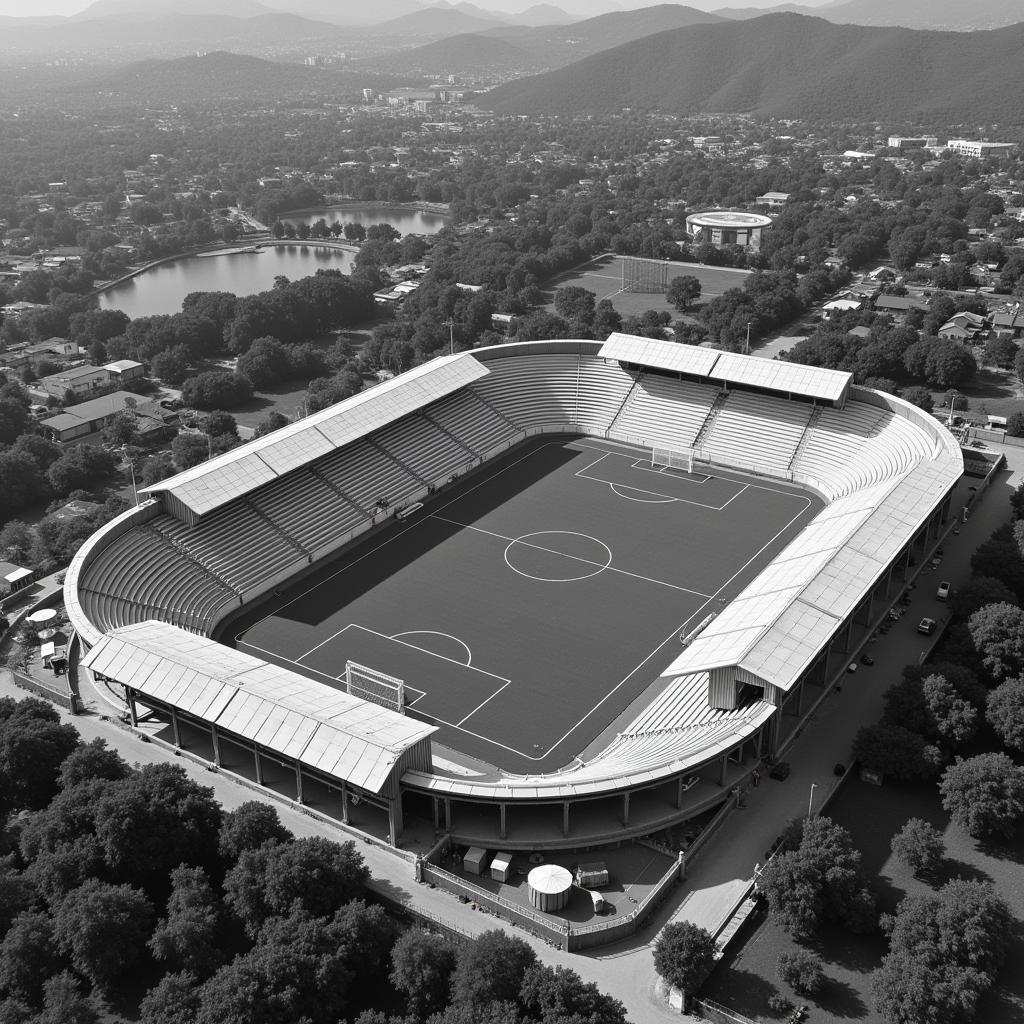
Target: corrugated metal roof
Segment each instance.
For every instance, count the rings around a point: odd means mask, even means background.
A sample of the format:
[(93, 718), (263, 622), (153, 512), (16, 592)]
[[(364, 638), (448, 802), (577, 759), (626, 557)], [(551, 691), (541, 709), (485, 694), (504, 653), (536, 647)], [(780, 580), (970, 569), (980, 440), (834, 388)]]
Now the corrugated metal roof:
[(617, 332), (609, 336), (599, 352), (600, 357), (676, 372), (702, 376), (729, 384), (739, 384), (832, 402), (842, 402), (852, 382), (852, 375), (844, 372), (685, 345), (628, 335)]
[(435, 359), (350, 398), (143, 490), (153, 493), (169, 492), (197, 515), (206, 514), (274, 479), (334, 450), (351, 443), (396, 420), (453, 393), (491, 372), (469, 352)]
[(224, 730), (372, 792), (379, 792), (403, 753), (438, 730), (430, 726), (295, 673), (169, 625), (151, 620), (113, 631), (99, 640), (83, 661), (83, 665), (158, 701), (214, 723)]
[(715, 350), (673, 343), (615, 332), (610, 335), (598, 353), (601, 358), (631, 363), (676, 372), (706, 376), (714, 365), (720, 353)]
[(840, 402), (844, 397), (852, 380), (852, 375), (845, 372), (738, 354), (723, 352), (719, 356), (710, 375), (715, 380), (775, 390), (831, 402)]

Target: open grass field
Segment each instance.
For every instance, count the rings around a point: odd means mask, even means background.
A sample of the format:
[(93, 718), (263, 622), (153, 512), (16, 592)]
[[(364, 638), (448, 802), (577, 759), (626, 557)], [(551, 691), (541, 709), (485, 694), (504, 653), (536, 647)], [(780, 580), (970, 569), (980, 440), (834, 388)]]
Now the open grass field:
[(821, 509), (820, 501), (793, 487), (716, 471), (714, 476), (651, 469), (649, 453), (588, 439), (543, 438), (530, 441), (429, 501), (416, 515), (389, 525), (234, 626), (237, 646), (337, 686), (349, 659), (405, 681), (409, 713), (441, 727), (437, 741), (501, 768), (526, 773), (550, 771), (569, 763), (647, 688), (680, 652), (680, 636), (730, 599)]
[[(664, 310), (676, 315), (674, 307), (666, 301), (664, 294), (622, 291), (624, 256), (605, 255), (555, 278), (545, 292), (545, 300), (549, 309), (553, 310), (554, 293), (559, 288), (567, 286), (579, 286), (595, 293), (597, 300), (610, 299), (618, 313), (625, 318), (641, 314), (649, 309)], [(702, 287), (701, 303), (723, 294), (728, 288), (741, 287), (749, 271), (687, 263), (672, 262), (668, 265), (667, 278), (669, 282), (676, 276), (690, 275), (697, 277)], [(667, 261), (647, 260), (651, 264), (665, 265)]]

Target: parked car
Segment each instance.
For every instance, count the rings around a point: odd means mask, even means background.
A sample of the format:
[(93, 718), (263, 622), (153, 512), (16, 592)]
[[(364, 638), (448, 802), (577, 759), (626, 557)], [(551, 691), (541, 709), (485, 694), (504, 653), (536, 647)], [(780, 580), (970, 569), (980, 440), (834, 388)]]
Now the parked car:
[(939, 601), (947, 601), (950, 593), (950, 583), (947, 581), (943, 581), (938, 585), (936, 596)]
[(866, 666), (870, 666), (874, 665), (874, 658), (867, 653), (863, 653), (861, 656), (860, 662)]
[(924, 635), (930, 635), (934, 633), (937, 624), (935, 620), (927, 617), (920, 619), (917, 628), (917, 632)]
[(858, 665), (855, 661), (848, 664), (847, 672), (852, 674), (858, 672)]

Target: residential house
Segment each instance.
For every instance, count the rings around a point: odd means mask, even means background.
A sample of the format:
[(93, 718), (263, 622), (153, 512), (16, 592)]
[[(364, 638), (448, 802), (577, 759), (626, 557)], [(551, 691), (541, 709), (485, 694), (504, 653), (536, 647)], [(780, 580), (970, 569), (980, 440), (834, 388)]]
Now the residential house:
[(99, 367), (88, 365), (63, 370), (39, 379), (33, 386), (34, 390), (46, 396), (52, 396), (63, 401), (69, 392), (77, 399), (98, 396), (106, 393), (115, 387), (113, 375), (106, 367)]
[(117, 415), (127, 408), (135, 408), (140, 436), (144, 438), (156, 434), (164, 428), (166, 414), (157, 404), (141, 401), (138, 395), (122, 391), (67, 407), (64, 412), (43, 420), (40, 425), (48, 436), (61, 443), (79, 442), (96, 434), (113, 421)]

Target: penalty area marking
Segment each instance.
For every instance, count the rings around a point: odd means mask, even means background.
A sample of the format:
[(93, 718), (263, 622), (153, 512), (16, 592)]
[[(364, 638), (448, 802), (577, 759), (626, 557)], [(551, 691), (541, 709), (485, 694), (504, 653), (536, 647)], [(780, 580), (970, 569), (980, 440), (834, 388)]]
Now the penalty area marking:
[(395, 641), (404, 642), (399, 638), (413, 636), (438, 636), (443, 637), (462, 647), (466, 654), (466, 660), (464, 663), (466, 667), (472, 667), (472, 653), (470, 648), (465, 642), (454, 636), (440, 631), (432, 630), (412, 630), (393, 634), (390, 638)]

